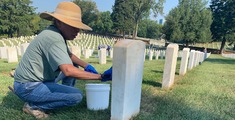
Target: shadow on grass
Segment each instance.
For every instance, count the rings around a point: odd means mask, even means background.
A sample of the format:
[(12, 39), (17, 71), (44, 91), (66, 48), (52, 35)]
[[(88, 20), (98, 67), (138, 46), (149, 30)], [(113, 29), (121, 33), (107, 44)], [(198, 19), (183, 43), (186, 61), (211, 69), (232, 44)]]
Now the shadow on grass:
[(159, 73), (163, 73), (163, 71), (161, 70), (151, 70), (151, 72)]
[[(86, 98), (84, 95), (84, 98), (81, 103), (78, 104), (74, 106), (60, 108), (47, 111), (49, 114), (50, 120), (67, 120), (65, 119), (72, 120), (110, 120), (110, 114), (111, 116), (110, 110), (110, 106), (108, 109), (102, 110), (92, 111), (94, 110), (87, 110)], [(8, 92), (6, 96), (3, 97), (2, 102), (0, 105), (0, 119), (11, 120), (16, 120), (20, 119), (23, 120), (30, 119), (34, 119), (34, 117), (30, 115), (23, 112), (22, 109), (24, 102), (20, 99), (14, 94), (12, 92)]]
[(227, 59), (220, 58), (222, 59), (218, 58), (208, 58), (204, 61), (208, 62), (222, 64), (234, 64), (234, 59), (228, 59), (226, 58)]
[(141, 106), (140, 110), (140, 114), (133, 119), (136, 120), (182, 120), (209, 120), (222, 119), (220, 118), (222, 117), (217, 114), (197, 108), (196, 106), (194, 109), (193, 105), (186, 104), (186, 100), (183, 98), (177, 96), (167, 95), (157, 95), (159, 94), (152, 96), (149, 92), (143, 91), (142, 93)]
[(142, 82), (143, 84), (150, 85), (154, 87), (162, 87), (162, 84), (161, 83), (148, 80), (143, 80)]
[(99, 62), (88, 62), (91, 64), (99, 64)]

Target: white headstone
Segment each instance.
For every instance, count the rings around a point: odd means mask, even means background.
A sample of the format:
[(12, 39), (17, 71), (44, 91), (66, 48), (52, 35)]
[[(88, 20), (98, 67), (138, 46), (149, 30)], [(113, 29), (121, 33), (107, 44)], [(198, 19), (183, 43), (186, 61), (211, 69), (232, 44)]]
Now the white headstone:
[(153, 57), (153, 51), (151, 49), (149, 52), (149, 60), (151, 61)]
[(79, 58), (81, 57), (81, 47), (79, 46), (71, 46), (70, 49), (73, 54)]
[(18, 62), (18, 60), (17, 51), (15, 47), (8, 47), (7, 50), (7, 57), (8, 63), (17, 62)]
[(155, 54), (155, 59), (158, 60), (159, 56), (159, 51), (156, 51)]
[(23, 55), (27, 48), (29, 44), (30, 43), (23, 43), (25, 44), (21, 44), (21, 54), (23, 57)]
[(175, 74), (176, 66), (177, 59), (179, 46), (176, 44), (169, 44), (167, 47), (165, 60), (164, 71), (163, 75), (162, 88), (170, 88), (174, 83)]
[(90, 57), (90, 49), (85, 49), (84, 54), (84, 58), (87, 59)]
[(163, 59), (164, 59), (164, 51), (161, 50), (160, 53), (160, 58)]
[(21, 47), (20, 46), (16, 46), (17, 54), (17, 55), (21, 56), (22, 55), (21, 52)]
[(185, 75), (185, 72), (186, 74), (188, 64), (189, 52), (190, 49), (188, 48), (184, 48), (182, 54), (180, 68), (179, 74), (181, 75)]
[(7, 47), (0, 47), (0, 58), (3, 59), (7, 59)]
[(99, 55), (99, 64), (106, 64), (106, 48), (102, 48), (98, 51), (100, 52)]
[(110, 49), (109, 53), (110, 51), (110, 58), (113, 58), (113, 49)]
[(145, 43), (141, 41), (129, 40), (123, 40), (115, 44), (114, 48), (113, 69), (112, 91), (111, 108), (111, 120), (128, 120), (132, 117), (138, 114), (140, 110), (141, 93), (142, 79), (143, 75), (144, 57)]
[(190, 53), (189, 61), (188, 66), (188, 70), (190, 70), (194, 67), (195, 55), (195, 50), (191, 50)]

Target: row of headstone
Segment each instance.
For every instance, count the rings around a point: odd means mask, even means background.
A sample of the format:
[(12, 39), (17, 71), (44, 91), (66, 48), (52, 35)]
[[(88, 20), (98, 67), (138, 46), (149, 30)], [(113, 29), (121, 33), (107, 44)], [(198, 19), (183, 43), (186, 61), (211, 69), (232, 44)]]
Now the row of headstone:
[(17, 37), (10, 38), (6, 38), (8, 39), (4, 38), (0, 40), (0, 47), (8, 47), (6, 46), (11, 47), (20, 46), (21, 44), (28, 43), (32, 40), (33, 40), (35, 36), (23, 36), (16, 38)]
[[(154, 57), (156, 61), (157, 60), (158, 60), (160, 56), (160, 59), (164, 59), (165, 55), (165, 50), (148, 50), (150, 51), (146, 50), (145, 51), (146, 53), (145, 53), (148, 57), (150, 61), (153, 60)], [(146, 54), (147, 52), (149, 54)]]
[(4, 47), (0, 47), (0, 59), (7, 59), (8, 63), (17, 62), (18, 62), (18, 56), (22, 56), (27, 48), (29, 44), (30, 43), (23, 43), (25, 44), (21, 44), (21, 46), (11, 47), (6, 46)]
[(235, 54), (222, 54), (223, 57), (231, 58), (235, 59)]
[(103, 44), (104, 44), (108, 45), (113, 46), (114, 42), (118, 39), (112, 38), (111, 38), (100, 36), (95, 35), (83, 34), (83, 33), (78, 35), (80, 36), (72, 41), (69, 41), (68, 44), (70, 46), (75, 46), (73, 45), (77, 46), (76, 45), (82, 46), (86, 48), (91, 49), (89, 48), (97, 49), (97, 46)]
[[(92, 56), (93, 56), (94, 49), (84, 49), (82, 50), (80, 46), (70, 46), (69, 48), (71, 52), (79, 58), (81, 58), (81, 55), (84, 55), (84, 58), (87, 59), (88, 59)], [(113, 58), (113, 49), (108, 50), (105, 48), (100, 48), (102, 49), (98, 50), (98, 54), (97, 56), (99, 59), (99, 64), (106, 64), (106, 60), (107, 56), (110, 56), (108, 57)]]
[[(178, 53), (179, 46), (176, 44), (170, 44), (167, 46), (166, 55), (164, 68), (162, 84), (162, 88), (170, 88), (174, 83), (175, 74), (176, 66), (177, 61)], [(182, 52), (181, 61), (180, 66), (179, 75), (185, 75), (187, 71), (192, 69), (203, 62), (204, 60), (210, 56), (210, 53), (206, 53), (198, 51), (193, 50), (189, 51), (191, 50), (188, 48), (184, 48)]]

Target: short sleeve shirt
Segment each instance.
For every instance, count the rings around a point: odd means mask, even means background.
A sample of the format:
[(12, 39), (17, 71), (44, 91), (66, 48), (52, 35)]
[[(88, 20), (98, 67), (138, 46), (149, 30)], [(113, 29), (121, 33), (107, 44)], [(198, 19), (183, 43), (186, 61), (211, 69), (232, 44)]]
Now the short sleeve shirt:
[(46, 29), (42, 31), (39, 35), (35, 37), (35, 39), (31, 42), (23, 55), (19, 64), (15, 71), (14, 79), (16, 81), (24, 83), (29, 82), (41, 82), (54, 81), (55, 77), (59, 74), (60, 70), (59, 71), (59, 66), (63, 64), (72, 64), (72, 62), (69, 56), (70, 52), (67, 46), (63, 37), (55, 26), (51, 25)]

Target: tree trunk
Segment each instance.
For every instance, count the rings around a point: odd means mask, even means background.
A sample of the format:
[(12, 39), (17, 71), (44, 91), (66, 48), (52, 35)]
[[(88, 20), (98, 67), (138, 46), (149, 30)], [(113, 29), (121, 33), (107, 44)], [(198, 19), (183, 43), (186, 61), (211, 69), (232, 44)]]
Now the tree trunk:
[(125, 39), (125, 31), (123, 29), (123, 39)]
[(223, 52), (223, 51), (226, 41), (225, 35), (224, 34), (223, 38), (220, 49), (220, 54), (224, 53)]
[(17, 37), (20, 37), (19, 29), (15, 32), (17, 32)]
[(9, 32), (8, 34), (8, 38), (13, 38), (13, 33)]
[(133, 39), (136, 39), (138, 31), (138, 23), (137, 23), (134, 28), (133, 35)]
[(188, 40), (185, 41), (186, 47), (190, 46), (189, 45), (189, 44)]
[(234, 51), (235, 49), (235, 43), (233, 49)]

